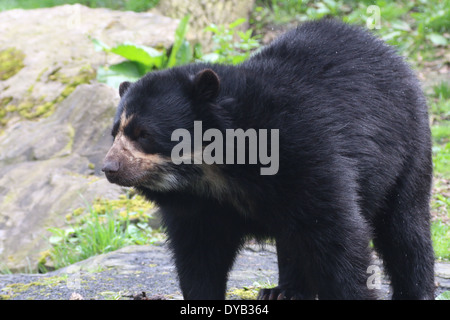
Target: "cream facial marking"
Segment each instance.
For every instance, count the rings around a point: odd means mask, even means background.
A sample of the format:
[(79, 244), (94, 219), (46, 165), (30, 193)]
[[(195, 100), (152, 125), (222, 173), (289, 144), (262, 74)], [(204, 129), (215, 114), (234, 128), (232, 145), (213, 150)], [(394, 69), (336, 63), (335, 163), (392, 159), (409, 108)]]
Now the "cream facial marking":
[(120, 119), (119, 132), (123, 132), (124, 128), (129, 124), (134, 117), (134, 115), (132, 115), (128, 117), (126, 117), (126, 110), (124, 109), (121, 115)]

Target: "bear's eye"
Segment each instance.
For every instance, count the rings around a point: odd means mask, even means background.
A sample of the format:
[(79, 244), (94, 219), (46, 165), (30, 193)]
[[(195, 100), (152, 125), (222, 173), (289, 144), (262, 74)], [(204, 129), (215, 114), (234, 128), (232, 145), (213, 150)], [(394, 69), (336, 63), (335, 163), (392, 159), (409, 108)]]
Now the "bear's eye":
[(141, 138), (145, 138), (147, 135), (147, 134), (142, 128), (138, 127), (134, 127), (131, 131), (131, 136), (133, 140), (137, 140)]
[(150, 134), (149, 133), (145, 131), (141, 131), (138, 136), (139, 139), (146, 139), (150, 138)]
[(154, 136), (149, 132), (145, 130), (140, 130), (138, 134), (135, 139), (136, 142), (143, 151), (149, 154), (157, 153), (159, 149), (158, 145), (155, 141)]
[(137, 140), (143, 141), (148, 140), (152, 137), (151, 136), (149, 132), (145, 130), (140, 128), (136, 128), (134, 131), (134, 139)]

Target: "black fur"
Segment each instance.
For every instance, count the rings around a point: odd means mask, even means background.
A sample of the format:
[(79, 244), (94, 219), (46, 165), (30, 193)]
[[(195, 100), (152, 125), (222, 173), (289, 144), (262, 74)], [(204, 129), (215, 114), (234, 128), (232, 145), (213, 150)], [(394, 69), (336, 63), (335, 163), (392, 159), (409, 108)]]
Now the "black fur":
[(211, 65), (199, 63), (151, 73), (134, 84), (124, 85), (116, 122), (125, 108), (126, 114), (135, 116), (125, 133), (132, 136), (133, 126), (143, 127), (146, 133), (139, 143), (145, 152), (168, 156), (176, 142), (170, 141), (171, 133), (178, 128), (192, 129), (194, 120), (203, 120), (203, 128), (280, 129), (280, 167), (276, 175), (259, 175), (259, 165), (212, 165), (228, 195), (219, 198), (211, 185), (200, 187), (202, 179), (209, 173), (198, 166), (168, 164), (157, 169), (176, 172), (189, 181), (176, 190), (160, 191), (137, 184), (136, 189), (160, 206), (176, 266), (183, 295), (187, 299), (224, 299), (227, 275), (241, 246), (250, 237), (275, 239), (278, 253), (279, 283), (277, 288), (263, 291), (263, 297), (276, 297), (280, 292), (287, 298), (318, 299), (369, 299), (377, 297), (367, 286), (367, 269), (371, 262), (369, 243), (371, 239), (383, 260), (393, 287), (393, 299), (434, 299), (433, 253), (429, 227), (429, 202), (432, 173), (430, 135), (426, 104), (418, 82), (406, 63), (391, 48), (362, 29), (331, 20), (305, 23), (283, 35), (238, 66)]

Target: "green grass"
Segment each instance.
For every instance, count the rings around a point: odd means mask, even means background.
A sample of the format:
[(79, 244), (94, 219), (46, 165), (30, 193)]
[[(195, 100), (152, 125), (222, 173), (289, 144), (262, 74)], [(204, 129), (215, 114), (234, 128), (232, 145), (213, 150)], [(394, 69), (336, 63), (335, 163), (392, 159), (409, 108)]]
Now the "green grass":
[(446, 291), (444, 292), (437, 297), (436, 296), (436, 300), (450, 300), (450, 291)]
[(28, 9), (42, 8), (47, 7), (51, 7), (66, 4), (73, 4), (78, 3), (94, 8), (100, 7), (104, 7), (113, 9), (117, 10), (121, 10), (144, 11), (154, 7), (159, 3), (159, 0), (9, 0), (5, 1), (0, 1), (0, 11), (19, 8)]
[[(268, 31), (281, 27), (292, 26), (303, 21), (331, 16), (339, 18), (347, 22), (364, 26), (375, 26), (370, 30), (393, 46), (418, 70), (431, 65), (436, 69), (448, 66), (448, 58), (445, 52), (449, 52), (450, 40), (450, 0), (402, 0), (398, 1), (374, 0), (351, 1), (345, 0), (256, 0), (256, 7), (251, 16), (251, 27), (262, 35)], [(450, 185), (449, 181), (450, 177), (450, 82), (442, 82), (427, 90), (427, 96), (432, 127), (433, 145), (433, 165), (435, 180), (435, 186), (431, 204), (433, 217), (432, 230), (434, 246), (438, 258), (450, 260), (450, 233)], [(379, 24), (374, 18), (374, 12), (367, 9), (374, 4), (379, 10)]]
[(75, 210), (72, 215), (67, 216), (67, 225), (63, 228), (48, 228), (52, 235), (49, 239), (51, 249), (42, 253), (42, 257), (38, 267), (42, 273), (47, 271), (45, 265), (52, 264), (54, 269), (58, 269), (93, 256), (113, 251), (126, 246), (136, 244), (140, 245), (153, 243), (162, 239), (163, 237), (159, 230), (153, 230), (148, 223), (151, 217), (147, 211), (154, 206), (139, 196), (132, 197), (123, 195), (120, 199), (107, 201), (98, 199), (91, 205)]
[(397, 47), (399, 51), (416, 63), (436, 59), (435, 48), (444, 48), (450, 44), (450, 0), (402, 0), (398, 1), (374, 0), (365, 0), (361, 1), (351, 0), (324, 0), (320, 1), (310, 0), (256, 0), (256, 7), (253, 11), (251, 21), (252, 27), (258, 30), (264, 30), (264, 27), (291, 24), (295, 24), (302, 21), (332, 16), (337, 17), (347, 22), (362, 25), (366, 25), (375, 18), (376, 13), (367, 8), (374, 6), (379, 9), (379, 22), (372, 31), (377, 34), (387, 42)]
[[(448, 260), (450, 256), (450, 225), (446, 224), (440, 220), (432, 222), (432, 236), (433, 244), (435, 255), (438, 259), (444, 259)], [(449, 199), (447, 199), (447, 206), (450, 205)]]
[(431, 204), (434, 217), (432, 228), (433, 242), (436, 256), (440, 259), (450, 260), (450, 158), (450, 84), (443, 82), (433, 87), (433, 92), (429, 96), (430, 113), (432, 121), (433, 153), (433, 165), (435, 181), (435, 185)]
[[(450, 178), (450, 142), (447, 143), (443, 145), (435, 145), (433, 148), (433, 163), (435, 175), (438, 175), (443, 177), (444, 178)], [(445, 131), (449, 131), (448, 127)]]
[(450, 83), (446, 82), (442, 82), (437, 85), (433, 86), (431, 92), (428, 96), (432, 124), (433, 150), (433, 166), (435, 179), (432, 199), (431, 203), (434, 220), (432, 224), (432, 230), (433, 242), (436, 256), (440, 259), (450, 260), (450, 163)]
[(448, 128), (450, 127), (450, 82), (445, 82), (443, 81), (437, 85), (433, 86), (433, 90), (429, 97), (430, 112), (432, 117), (433, 123), (440, 129), (435, 129), (434, 136), (440, 140), (450, 137), (450, 132)]
[(236, 65), (246, 60), (254, 50), (260, 47), (259, 36), (253, 36), (253, 30), (249, 29), (246, 31), (239, 31), (238, 27), (242, 24), (246, 22), (246, 19), (241, 18), (227, 25), (218, 25), (212, 24), (204, 30), (213, 33), (212, 37), (213, 43), (213, 52), (200, 57), (200, 60), (213, 63), (228, 64)]

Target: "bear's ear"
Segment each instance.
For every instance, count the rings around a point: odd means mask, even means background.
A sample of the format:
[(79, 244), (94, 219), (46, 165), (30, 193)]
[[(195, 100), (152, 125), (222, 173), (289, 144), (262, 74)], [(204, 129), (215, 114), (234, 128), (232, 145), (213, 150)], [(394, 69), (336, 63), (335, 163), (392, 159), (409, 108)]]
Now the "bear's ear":
[(126, 81), (124, 82), (122, 82), (119, 87), (119, 94), (121, 98), (128, 89), (131, 84), (130, 82)]
[(204, 69), (196, 74), (193, 81), (194, 85), (194, 92), (195, 98), (201, 101), (212, 101), (218, 96), (220, 88), (220, 82), (219, 77), (213, 70), (209, 69)]

